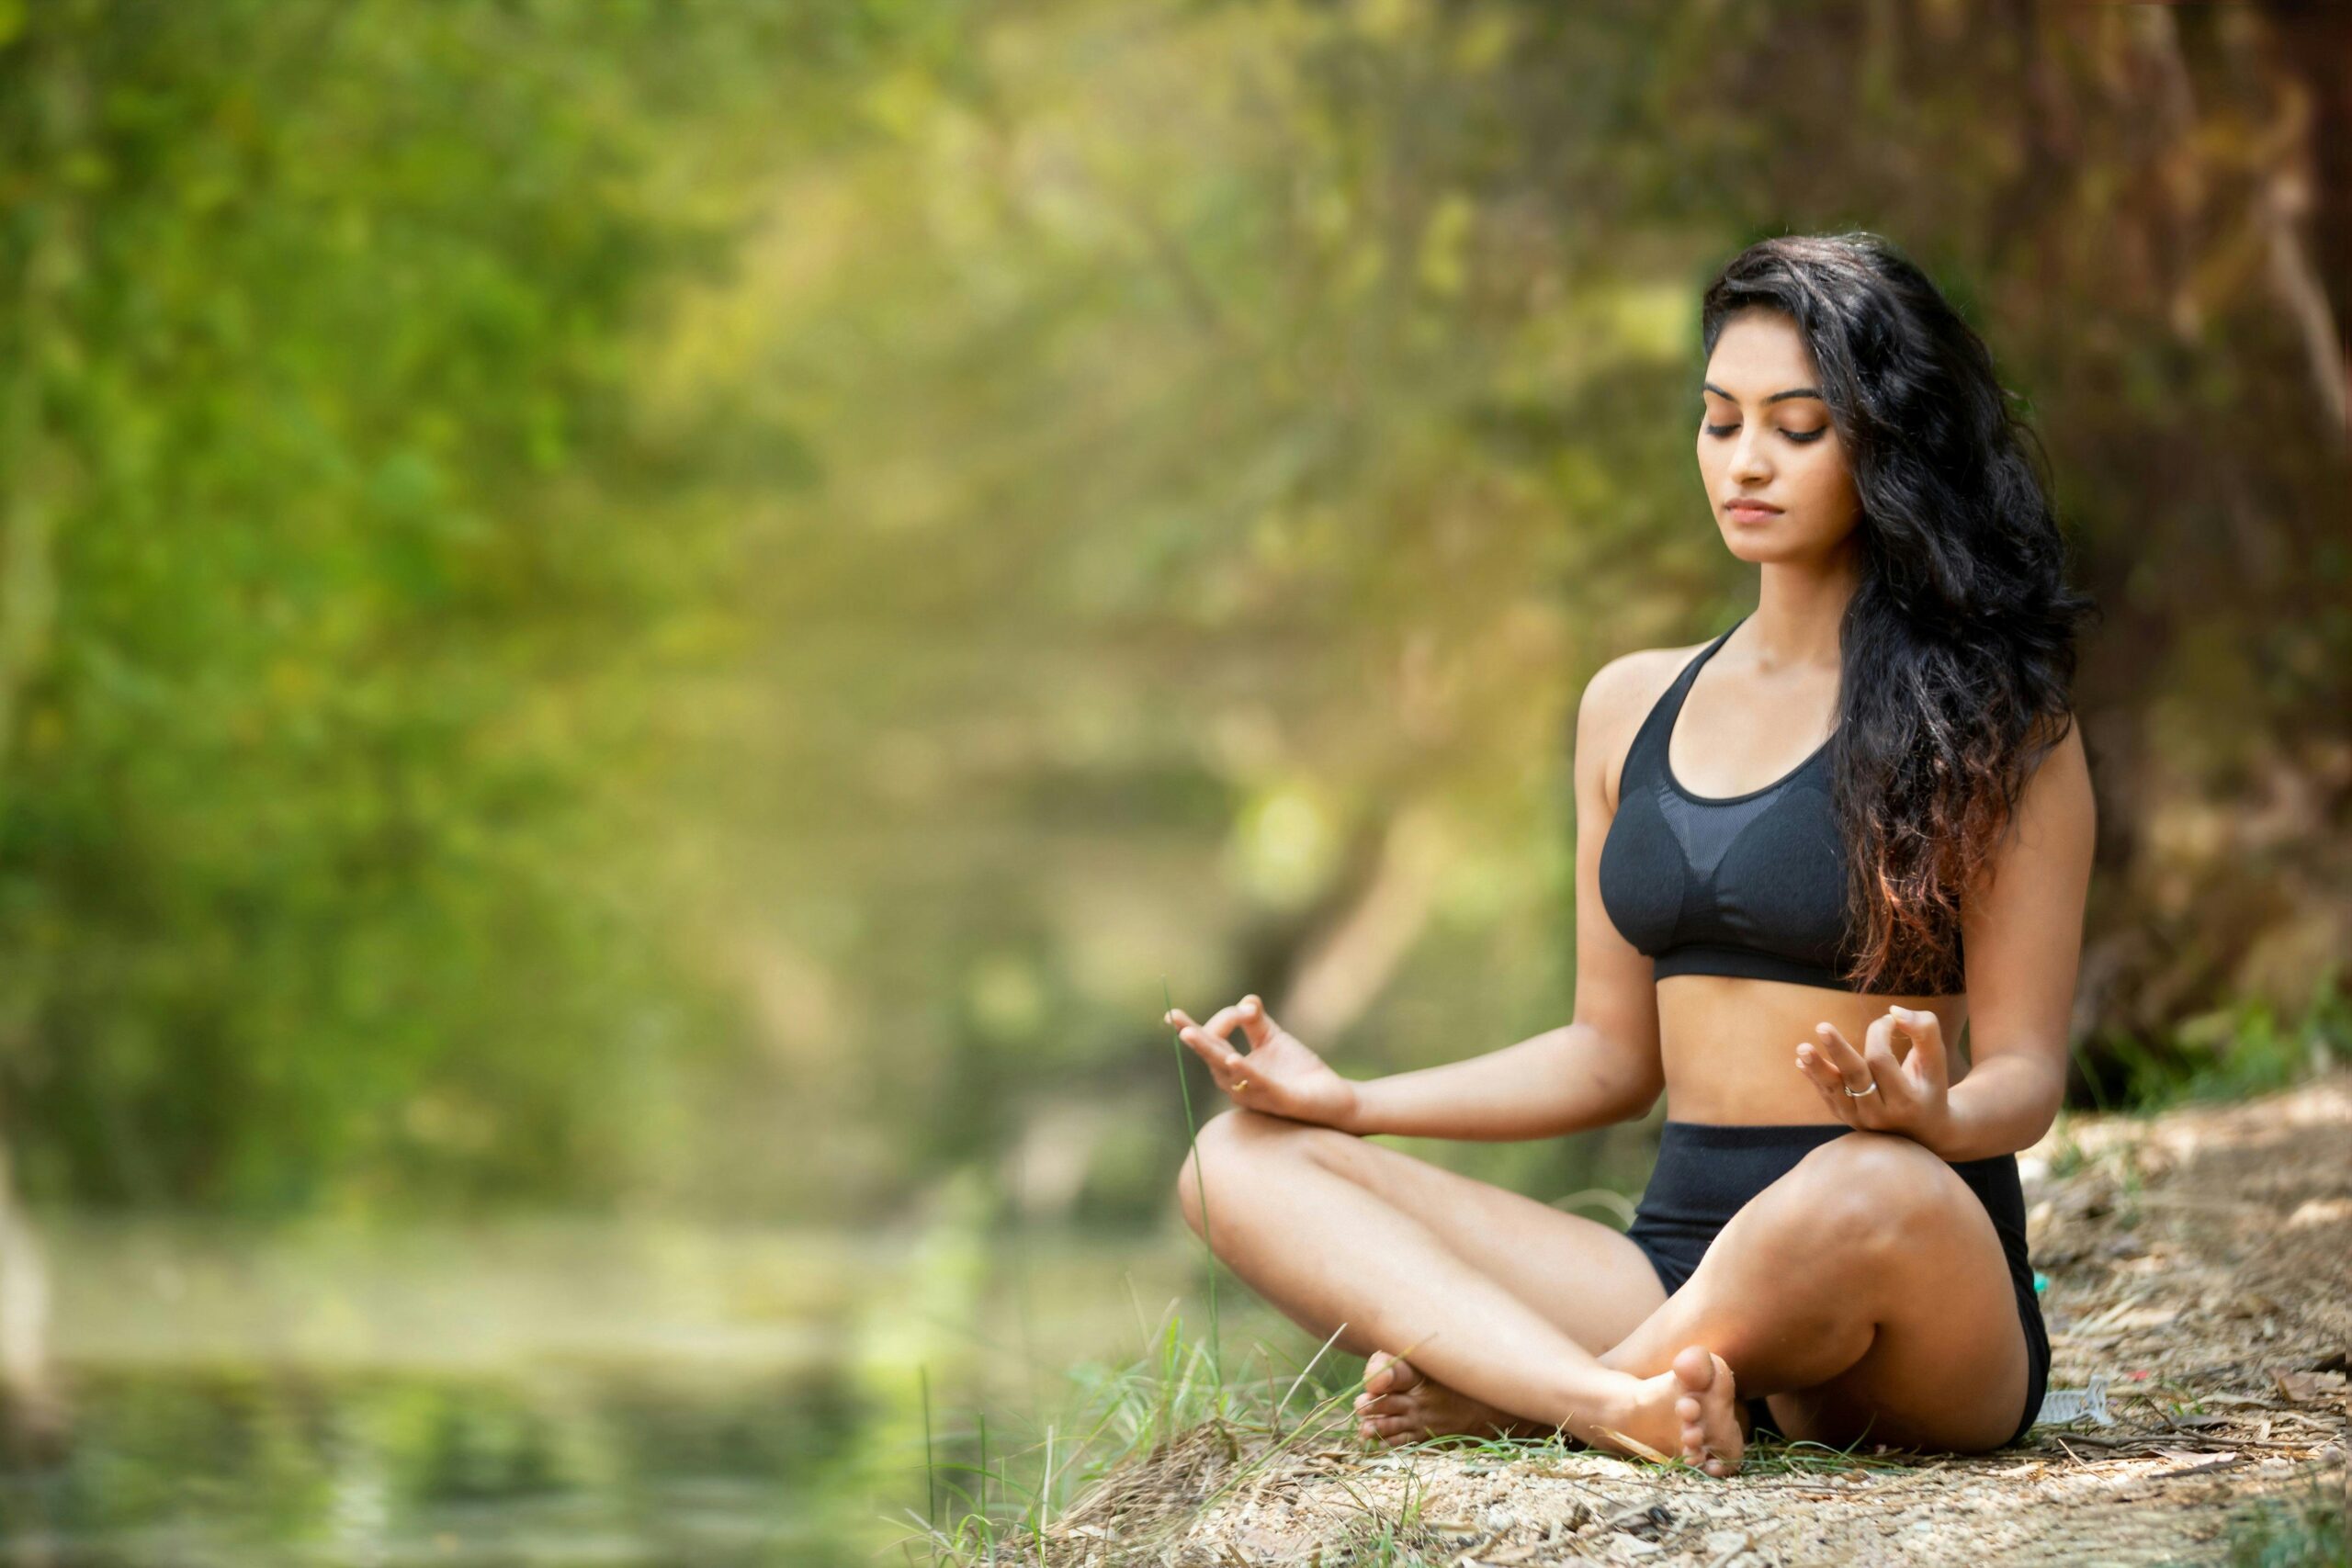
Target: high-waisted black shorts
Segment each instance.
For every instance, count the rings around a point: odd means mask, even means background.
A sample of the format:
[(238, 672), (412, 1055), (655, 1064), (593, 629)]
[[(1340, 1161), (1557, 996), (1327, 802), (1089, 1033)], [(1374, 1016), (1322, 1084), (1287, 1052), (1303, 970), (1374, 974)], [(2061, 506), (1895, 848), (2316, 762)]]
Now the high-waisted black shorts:
[[(1841, 1124), (1713, 1124), (1668, 1121), (1664, 1123), (1656, 1167), (1626, 1235), (1645, 1252), (1669, 1295), (1690, 1279), (1714, 1236), (1743, 1205), (1792, 1168), (1811, 1150), (1851, 1130)], [(2025, 1206), (2014, 1154), (1951, 1164), (1984, 1204), (2003, 1247), (2028, 1348), (2028, 1391), (2018, 1425), (2007, 1441), (2013, 1443), (2032, 1425), (2045, 1393), (2051, 1350), (2028, 1257)], [(1761, 1397), (1747, 1401), (1758, 1435), (1781, 1436)]]

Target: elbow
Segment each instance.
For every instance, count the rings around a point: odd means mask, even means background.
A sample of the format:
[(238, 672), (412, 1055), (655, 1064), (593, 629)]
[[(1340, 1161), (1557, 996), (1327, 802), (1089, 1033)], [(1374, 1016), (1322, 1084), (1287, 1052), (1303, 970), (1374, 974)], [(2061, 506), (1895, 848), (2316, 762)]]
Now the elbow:
[(1662, 1078), (1640, 1084), (1633, 1089), (1620, 1100), (1611, 1120), (1614, 1122), (1627, 1122), (1642, 1121), (1650, 1115), (1663, 1093), (1664, 1085)]
[(1641, 1119), (1648, 1115), (1665, 1089), (1663, 1064), (1654, 1044), (1646, 1051), (1629, 1046), (1588, 1021), (1578, 1021), (1562, 1032), (1570, 1051), (1559, 1082), (1560, 1133), (1564, 1134)]
[(2053, 1127), (2064, 1103), (2068, 1070), (2063, 1062), (2047, 1075), (2035, 1105), (2035, 1126), (2034, 1138), (2037, 1142)]
[(1620, 1048), (1607, 1073), (1609, 1118), (1611, 1123), (1640, 1121), (1649, 1115), (1666, 1089), (1662, 1057), (1654, 1050), (1647, 1052)]
[(1630, 1075), (1611, 1086), (1611, 1092), (1604, 1097), (1599, 1125), (1609, 1125), (1643, 1121), (1650, 1114), (1664, 1092), (1663, 1074), (1652, 1072)]
[(2040, 1063), (2041, 1070), (2033, 1074), (2026, 1095), (2020, 1147), (2030, 1146), (2044, 1138), (2054, 1125), (2064, 1102), (2067, 1077), (2064, 1054), (2060, 1054), (2054, 1063)]

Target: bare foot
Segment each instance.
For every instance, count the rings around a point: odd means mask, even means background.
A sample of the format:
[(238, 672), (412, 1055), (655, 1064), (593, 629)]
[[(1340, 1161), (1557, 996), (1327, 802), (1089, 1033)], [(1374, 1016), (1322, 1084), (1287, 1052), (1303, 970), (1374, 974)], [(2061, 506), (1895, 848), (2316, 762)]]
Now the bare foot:
[(1679, 1457), (1717, 1477), (1728, 1476), (1740, 1467), (1747, 1433), (1732, 1371), (1721, 1359), (1701, 1346), (1688, 1346), (1675, 1357), (1670, 1371), (1640, 1381), (1638, 1393), (1623, 1423), (1611, 1423), (1618, 1431), (1663, 1455)]
[(1376, 1349), (1367, 1361), (1363, 1392), (1354, 1402), (1362, 1437), (1394, 1446), (1452, 1434), (1544, 1438), (1553, 1436), (1557, 1428), (1514, 1416), (1434, 1381), (1402, 1359)]

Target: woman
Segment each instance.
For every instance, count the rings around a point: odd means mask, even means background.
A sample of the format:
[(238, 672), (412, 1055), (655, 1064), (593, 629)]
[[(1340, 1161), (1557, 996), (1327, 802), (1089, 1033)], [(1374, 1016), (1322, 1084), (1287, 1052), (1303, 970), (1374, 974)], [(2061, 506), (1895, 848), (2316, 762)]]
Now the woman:
[[(2022, 1436), (2045, 1390), (2049, 1343), (2031, 1286), (2015, 1153), (2043, 1134), (2060, 1105), (2095, 824), (2091, 781), (2068, 703), (2076, 618), (2093, 608), (2064, 583), (2064, 547), (1984, 345), (1917, 268), (1867, 233), (1766, 240), (1732, 260), (1704, 295), (1698, 465), (1725, 547), (1760, 570), (1757, 607), (1704, 645), (1626, 653), (1590, 678), (1576, 719), (1577, 977), (1573, 1021), (1489, 1055), (1363, 1082), (1342, 1078), (1248, 996), (1202, 1022), (1169, 1014), (1235, 1105), (1204, 1125), (1178, 1187), (1186, 1218), (1236, 1272), (1303, 1327), (1369, 1359), (1357, 1409), (1364, 1435), (1395, 1443), (1452, 1432), (1573, 1437), (1732, 1473), (1753, 1429), (1822, 1441), (1980, 1452)], [(1367, 1134), (1494, 1140), (1549, 1137), (1645, 1115), (1663, 1090), (1668, 1105), (1655, 1174), (1626, 1234), (1364, 1141)]]

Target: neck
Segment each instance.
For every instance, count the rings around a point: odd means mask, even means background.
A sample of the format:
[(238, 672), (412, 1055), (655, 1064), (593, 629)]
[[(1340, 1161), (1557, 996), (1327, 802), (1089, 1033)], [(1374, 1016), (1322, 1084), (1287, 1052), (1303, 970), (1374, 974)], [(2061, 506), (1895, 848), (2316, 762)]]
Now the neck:
[(1840, 668), (1840, 629), (1844, 611), (1859, 583), (1859, 558), (1849, 547), (1825, 559), (1767, 563), (1761, 568), (1758, 604), (1743, 633), (1747, 654), (1762, 672), (1805, 668)]

